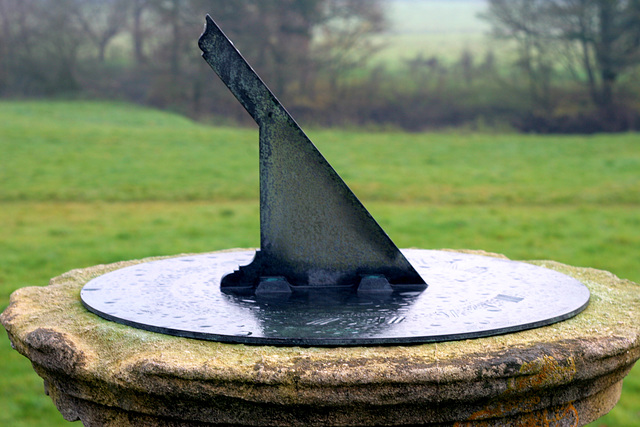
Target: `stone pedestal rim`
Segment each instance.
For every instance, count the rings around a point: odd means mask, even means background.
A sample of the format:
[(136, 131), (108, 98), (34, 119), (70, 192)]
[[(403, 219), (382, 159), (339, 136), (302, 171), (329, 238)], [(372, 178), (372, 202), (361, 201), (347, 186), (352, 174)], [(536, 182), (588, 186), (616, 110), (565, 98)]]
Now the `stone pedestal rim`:
[[(142, 416), (160, 416), (175, 420), (182, 415), (201, 422), (249, 422), (260, 408), (291, 406), (295, 411), (270, 412), (259, 421), (267, 425), (294, 424), (301, 408), (317, 417), (304, 419), (305, 423), (354, 423), (344, 409), (357, 404), (368, 410), (363, 416), (380, 416), (384, 408), (404, 408), (398, 423), (417, 423), (488, 422), (517, 414), (541, 413), (550, 407), (569, 408), (605, 395), (607, 401), (589, 414), (582, 414), (580, 423), (607, 413), (619, 394), (619, 383), (640, 356), (640, 316), (634, 308), (640, 307), (640, 298), (632, 292), (637, 285), (600, 270), (571, 267), (551, 261), (535, 261), (531, 263), (572, 275), (590, 288), (593, 300), (587, 310), (573, 319), (539, 329), (501, 336), (456, 342), (407, 346), (348, 348), (291, 348), (225, 344), (172, 337), (134, 329), (103, 320), (85, 310), (79, 300), (79, 289), (96, 275), (149, 259), (74, 270), (52, 280), (50, 286), (26, 288), (16, 291), (8, 308), (0, 317), (16, 349), (31, 360), (36, 370), (47, 382), (53, 399), (63, 408), (69, 400), (83, 401)], [(168, 396), (183, 400), (207, 415), (201, 418), (186, 408), (172, 409), (161, 403)], [(469, 409), (449, 418), (430, 409), (421, 412), (416, 408), (457, 406), (466, 402)], [(81, 417), (81, 411), (66, 410), (67, 418)], [(222, 409), (225, 405), (236, 410), (236, 419)], [(541, 402), (533, 403), (525, 396), (539, 396)], [(212, 399), (221, 401), (221, 405), (211, 404)], [(554, 396), (544, 403), (545, 396)]]

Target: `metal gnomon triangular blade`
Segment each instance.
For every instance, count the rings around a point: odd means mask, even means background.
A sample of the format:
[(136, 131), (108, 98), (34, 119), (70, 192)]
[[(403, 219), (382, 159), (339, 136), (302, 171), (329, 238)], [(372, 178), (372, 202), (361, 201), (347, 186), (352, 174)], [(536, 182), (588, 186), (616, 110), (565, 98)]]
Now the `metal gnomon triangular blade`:
[(415, 289), (424, 289), (426, 285), (424, 281), (322, 155), (290, 115), (211, 18), (207, 15), (206, 28), (199, 41), (205, 59), (253, 118), (259, 126), (260, 160), (260, 250), (251, 264), (224, 278), (221, 286), (229, 290), (249, 290), (259, 288), (262, 292), (287, 290), (286, 281), (293, 289), (327, 287), (357, 287), (362, 282), (361, 291), (411, 287)]

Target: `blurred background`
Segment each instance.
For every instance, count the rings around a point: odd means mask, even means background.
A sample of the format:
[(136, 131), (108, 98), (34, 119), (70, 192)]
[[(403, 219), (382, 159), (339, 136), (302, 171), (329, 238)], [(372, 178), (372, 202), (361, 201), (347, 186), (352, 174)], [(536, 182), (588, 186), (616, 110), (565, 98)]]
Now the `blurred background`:
[[(399, 247), (482, 249), (505, 254), (512, 259), (551, 259), (574, 265), (604, 269), (640, 283), (640, 103), (640, 0), (0, 0), (0, 311), (8, 306), (10, 293), (23, 286), (40, 286), (68, 270), (130, 259), (259, 245), (258, 138), (255, 124), (202, 59), (196, 43), (209, 12)], [(0, 337), (0, 426), (66, 425), (27, 360)], [(621, 401), (613, 411), (592, 426), (640, 426), (640, 368), (636, 367), (625, 381)]]
[(240, 107), (213, 78), (199, 58), (196, 40), (203, 27), (203, 15), (209, 12), (299, 121), (320, 125), (385, 125), (411, 131), (465, 126), (471, 128), (505, 126), (526, 132), (581, 133), (636, 130), (639, 126), (640, 2), (633, 0), (261, 0), (228, 1), (224, 0), (0, 0), (0, 97), (58, 97), (114, 99), (176, 111), (197, 119), (223, 118), (239, 122), (249, 120)]

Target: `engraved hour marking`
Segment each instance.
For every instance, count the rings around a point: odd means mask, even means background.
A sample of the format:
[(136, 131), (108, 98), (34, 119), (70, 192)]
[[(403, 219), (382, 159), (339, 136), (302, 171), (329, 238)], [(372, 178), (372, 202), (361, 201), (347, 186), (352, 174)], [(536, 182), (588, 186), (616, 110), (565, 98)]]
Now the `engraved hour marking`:
[(517, 303), (522, 301), (525, 298), (511, 296), (502, 294), (498, 294), (496, 297), (496, 299), (505, 301)]

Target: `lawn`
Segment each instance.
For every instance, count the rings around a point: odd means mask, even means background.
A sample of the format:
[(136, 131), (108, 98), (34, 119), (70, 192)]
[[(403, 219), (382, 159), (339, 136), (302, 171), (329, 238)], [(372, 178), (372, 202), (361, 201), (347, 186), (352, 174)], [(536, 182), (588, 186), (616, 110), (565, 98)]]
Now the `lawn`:
[[(7, 306), (10, 292), (22, 286), (45, 285), (49, 278), (74, 268), (135, 258), (238, 247), (252, 247), (258, 245), (257, 130), (202, 126), (179, 116), (124, 104), (88, 102), (0, 102), (0, 311)], [(309, 135), (400, 247), (471, 248), (504, 253), (512, 259), (552, 259), (575, 265), (601, 268), (640, 283), (640, 135), (540, 136), (510, 134), (440, 133), (414, 134), (316, 130)], [(11, 349), (5, 336), (0, 339), (0, 362), (4, 370), (0, 380), (0, 426), (64, 425), (27, 360)], [(636, 367), (625, 381), (621, 403), (594, 426), (631, 426), (640, 418), (640, 368)]]

